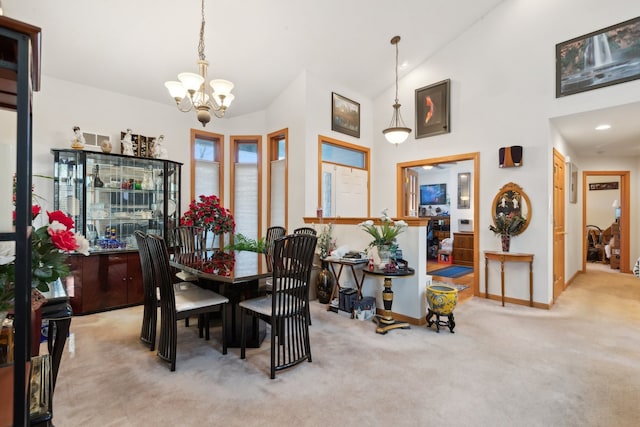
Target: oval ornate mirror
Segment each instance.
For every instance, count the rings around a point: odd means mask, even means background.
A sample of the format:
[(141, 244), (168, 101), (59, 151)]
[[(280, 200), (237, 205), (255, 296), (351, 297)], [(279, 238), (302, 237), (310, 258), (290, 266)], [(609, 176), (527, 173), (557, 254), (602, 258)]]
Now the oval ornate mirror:
[(524, 222), (521, 228), (516, 232), (511, 235), (518, 235), (525, 231), (529, 224), (531, 216), (531, 206), (530, 201), (527, 195), (520, 186), (511, 182), (504, 185), (495, 196), (492, 206), (492, 217), (495, 226), (495, 217), (502, 215), (519, 215), (524, 218)]

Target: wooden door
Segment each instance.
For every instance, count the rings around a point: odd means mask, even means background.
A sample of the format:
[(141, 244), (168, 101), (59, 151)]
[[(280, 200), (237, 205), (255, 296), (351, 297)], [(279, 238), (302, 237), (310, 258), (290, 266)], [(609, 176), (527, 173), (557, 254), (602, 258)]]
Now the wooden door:
[(418, 216), (419, 204), (419, 194), (418, 190), (419, 186), (419, 177), (417, 172), (408, 168), (403, 172), (405, 173), (404, 182), (404, 195), (405, 207), (404, 216)]
[(559, 152), (554, 149), (553, 164), (553, 301), (561, 294), (565, 286), (565, 221), (565, 165), (564, 158)]

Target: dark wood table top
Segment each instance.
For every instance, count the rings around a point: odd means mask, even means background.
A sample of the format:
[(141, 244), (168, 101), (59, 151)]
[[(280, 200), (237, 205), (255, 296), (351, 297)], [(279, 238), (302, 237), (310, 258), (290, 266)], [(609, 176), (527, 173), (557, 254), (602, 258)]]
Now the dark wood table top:
[(214, 251), (208, 251), (206, 252), (175, 254), (172, 255), (170, 261), (171, 266), (205, 279), (219, 282), (232, 283), (242, 283), (270, 276), (271, 274), (267, 269), (265, 255), (253, 252), (243, 251), (228, 252)]

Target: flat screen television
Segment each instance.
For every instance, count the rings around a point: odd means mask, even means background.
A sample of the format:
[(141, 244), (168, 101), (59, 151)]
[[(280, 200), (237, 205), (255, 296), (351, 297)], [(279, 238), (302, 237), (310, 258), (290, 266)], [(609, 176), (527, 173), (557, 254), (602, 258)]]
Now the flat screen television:
[(420, 185), (420, 205), (439, 205), (446, 204), (446, 184), (444, 183), (442, 184), (430, 184)]

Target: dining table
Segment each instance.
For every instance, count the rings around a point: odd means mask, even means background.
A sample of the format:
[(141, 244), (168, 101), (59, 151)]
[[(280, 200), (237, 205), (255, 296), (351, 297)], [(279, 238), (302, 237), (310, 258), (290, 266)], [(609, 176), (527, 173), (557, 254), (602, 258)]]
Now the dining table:
[[(197, 284), (203, 288), (212, 290), (229, 298), (229, 309), (226, 310), (225, 327), (224, 331), (228, 347), (240, 348), (241, 344), (241, 325), (240, 310), (238, 304), (244, 300), (257, 297), (265, 294), (260, 285), (260, 280), (272, 275), (268, 270), (265, 255), (260, 253), (245, 251), (232, 251), (208, 250), (188, 253), (175, 253), (170, 256), (170, 265), (174, 268), (191, 274), (198, 278)], [(266, 335), (266, 323), (248, 315), (246, 325), (247, 331), (247, 347), (259, 347)]]

